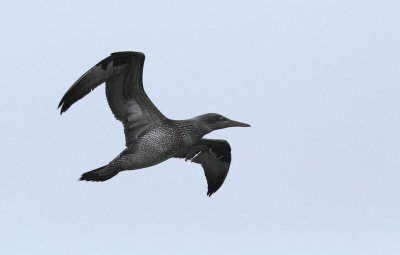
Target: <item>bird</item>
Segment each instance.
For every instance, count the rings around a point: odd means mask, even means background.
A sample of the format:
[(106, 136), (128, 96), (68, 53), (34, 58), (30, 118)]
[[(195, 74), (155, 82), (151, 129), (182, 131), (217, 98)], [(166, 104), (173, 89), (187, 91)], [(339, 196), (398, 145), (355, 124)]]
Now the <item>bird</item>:
[(115, 118), (123, 123), (126, 148), (115, 158), (106, 165), (82, 174), (79, 180), (83, 181), (102, 182), (110, 179), (122, 171), (146, 168), (160, 163), (171, 158), (178, 158), (200, 164), (204, 171), (208, 186), (207, 195), (210, 196), (222, 186), (228, 173), (231, 161), (231, 148), (227, 140), (219, 139), (208, 139), (202, 137), (215, 130), (231, 127), (250, 127), (249, 124), (231, 120), (219, 114), (209, 113), (184, 120), (175, 120), (167, 118), (159, 111), (146, 94), (143, 87), (143, 71), (145, 56), (142, 52), (126, 51), (112, 53), (83, 74), (67, 91), (59, 103), (60, 115), (67, 111), (73, 104), (88, 94), (101, 84), (105, 83), (105, 93), (110, 108)]

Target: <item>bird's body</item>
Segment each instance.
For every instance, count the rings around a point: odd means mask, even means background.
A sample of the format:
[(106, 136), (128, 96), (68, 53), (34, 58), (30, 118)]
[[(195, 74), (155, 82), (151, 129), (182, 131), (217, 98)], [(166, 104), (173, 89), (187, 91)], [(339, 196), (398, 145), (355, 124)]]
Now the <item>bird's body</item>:
[(160, 163), (174, 156), (182, 148), (190, 147), (200, 141), (200, 140), (206, 133), (206, 131), (201, 129), (195, 122), (195, 120), (178, 121), (174, 120), (166, 120), (161, 126), (150, 131), (141, 137), (134, 143), (124, 150), (113, 162), (117, 164), (122, 170), (131, 170), (149, 167)]
[(60, 102), (61, 113), (65, 112), (70, 106), (103, 82), (106, 82), (106, 93), (108, 102), (115, 117), (123, 123), (124, 127), (127, 148), (107, 165), (83, 174), (80, 180), (93, 181), (106, 181), (122, 171), (139, 169), (153, 166), (173, 157), (182, 158), (201, 164), (204, 169), (209, 186), (208, 195), (213, 193), (222, 185), (228, 172), (231, 159), (229, 143), (224, 140), (213, 140), (201, 138), (206, 134), (216, 129), (235, 126), (249, 126), (248, 124), (232, 121), (218, 114), (205, 114), (186, 120), (172, 120), (165, 117), (152, 103), (143, 90), (142, 75), (145, 54), (136, 52), (119, 52), (113, 54), (100, 62), (86, 73), (69, 89)]

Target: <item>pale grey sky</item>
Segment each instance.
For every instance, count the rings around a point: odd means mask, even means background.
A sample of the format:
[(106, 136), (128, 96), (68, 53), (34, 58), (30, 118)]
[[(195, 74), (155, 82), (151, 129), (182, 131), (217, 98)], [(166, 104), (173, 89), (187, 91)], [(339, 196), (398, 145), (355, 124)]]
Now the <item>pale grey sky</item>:
[[(1, 46), (0, 77), (2, 96), (0, 103), (2, 168), (0, 182), (0, 254), (282, 254), (311, 255), (400, 254), (400, 99), (400, 46), (399, 23), (400, 3), (396, 1), (282, 1), (142, 1), (0, 1)], [(201, 166), (178, 160), (170, 160), (151, 168), (123, 173), (104, 183), (77, 182), (80, 174), (106, 164), (124, 148), (122, 125), (114, 119), (106, 103), (103, 86), (74, 105), (65, 115), (60, 117), (56, 107), (63, 94), (78, 77), (109, 53), (123, 50), (145, 52), (144, 87), (154, 104), (169, 118), (182, 119), (209, 112), (216, 112), (236, 120), (250, 123), (253, 127), (218, 130), (207, 137), (227, 139), (233, 148), (231, 170), (222, 188), (209, 199), (206, 195), (206, 182)]]

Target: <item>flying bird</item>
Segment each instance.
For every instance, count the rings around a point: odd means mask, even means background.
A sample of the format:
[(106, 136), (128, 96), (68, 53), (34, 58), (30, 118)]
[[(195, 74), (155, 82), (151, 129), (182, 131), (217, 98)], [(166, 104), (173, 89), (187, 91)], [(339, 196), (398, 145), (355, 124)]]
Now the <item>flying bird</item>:
[(250, 127), (249, 124), (231, 120), (219, 114), (209, 113), (185, 120), (173, 120), (166, 117), (158, 110), (148, 97), (143, 88), (142, 78), (145, 55), (140, 52), (116, 52), (101, 61), (80, 77), (69, 89), (62, 98), (59, 104), (60, 114), (68, 110), (72, 105), (103, 83), (106, 82), (106, 95), (109, 106), (116, 119), (122, 122), (124, 128), (126, 147), (119, 155), (108, 164), (99, 168), (82, 174), (79, 180), (86, 181), (101, 182), (110, 179), (122, 171), (139, 169), (153, 166), (171, 158), (180, 158), (200, 164), (204, 170), (208, 185), (207, 195), (210, 196), (220, 188), (228, 173), (231, 160), (231, 149), (229, 144), (226, 140), (206, 139), (202, 137), (215, 130), (230, 127)]

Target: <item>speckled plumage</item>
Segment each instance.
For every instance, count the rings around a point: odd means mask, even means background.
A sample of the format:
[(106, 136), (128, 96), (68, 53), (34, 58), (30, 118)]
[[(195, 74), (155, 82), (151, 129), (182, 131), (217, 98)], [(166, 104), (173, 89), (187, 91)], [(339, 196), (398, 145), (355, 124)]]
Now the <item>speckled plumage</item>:
[(120, 169), (120, 171), (125, 170), (140, 169), (155, 165), (164, 161), (174, 156), (180, 149), (194, 145), (208, 132), (203, 128), (197, 125), (196, 120), (177, 121), (175, 120), (166, 120), (161, 126), (150, 131), (136, 140), (138, 141), (127, 148), (116, 158), (109, 164), (112, 165), (116, 168)]
[(229, 127), (240, 126), (245, 127), (250, 125), (227, 119), (221, 115), (212, 113), (202, 115), (186, 120), (171, 120), (164, 116), (154, 105), (147, 96), (143, 88), (142, 77), (145, 54), (136, 52), (117, 52), (101, 61), (76, 81), (66, 93), (59, 104), (62, 113), (66, 111), (69, 107), (102, 83), (106, 81), (106, 94), (109, 105), (115, 117), (123, 123), (127, 148), (107, 165), (85, 173), (81, 176), (80, 180), (93, 181), (104, 181), (110, 179), (121, 171), (145, 168), (158, 164), (172, 157), (185, 159), (202, 165), (207, 179), (209, 196), (219, 189), (223, 183), (228, 172), (231, 160), (231, 151), (228, 141), (222, 140), (203, 139), (203, 136), (214, 130)]

